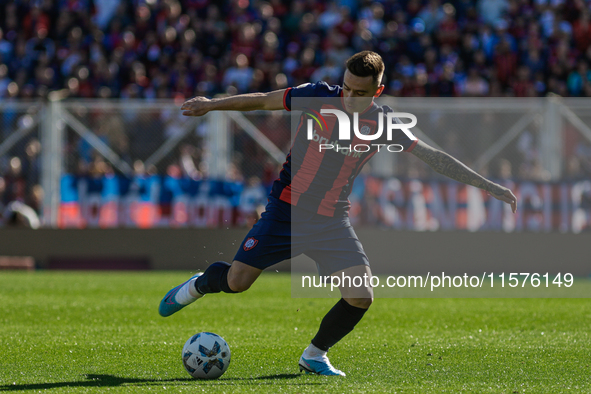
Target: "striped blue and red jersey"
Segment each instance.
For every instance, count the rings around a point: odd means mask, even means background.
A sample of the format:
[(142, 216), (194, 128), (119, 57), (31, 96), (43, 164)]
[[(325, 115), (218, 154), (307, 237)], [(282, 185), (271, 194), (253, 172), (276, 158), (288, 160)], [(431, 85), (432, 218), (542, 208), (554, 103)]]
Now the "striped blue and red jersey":
[[(347, 149), (320, 149), (320, 144), (338, 141), (339, 129), (336, 116), (324, 116), (326, 128), (314, 126), (315, 139), (308, 140), (306, 126), (309, 115), (304, 111), (300, 116), (292, 146), (278, 178), (274, 183), (270, 195), (293, 206), (325, 216), (333, 217), (347, 215), (350, 205), (348, 198), (352, 190), (353, 182), (369, 159), (378, 152), (378, 144), (400, 144), (406, 152), (410, 152), (418, 141), (399, 129), (394, 129), (391, 139), (387, 140), (385, 131), (379, 139), (368, 141), (360, 139), (352, 133), (351, 145), (364, 144), (369, 146), (368, 152), (357, 152)], [(342, 88), (338, 86), (329, 86), (325, 81), (286, 89), (283, 101), (285, 110), (292, 111), (292, 98), (332, 98), (315, 110), (319, 113), (321, 109), (337, 109), (345, 112), (342, 100)], [(386, 114), (393, 111), (390, 107), (373, 103), (364, 112), (359, 114), (359, 130), (370, 135), (377, 131), (379, 116), (384, 116), (383, 124), (386, 124)]]

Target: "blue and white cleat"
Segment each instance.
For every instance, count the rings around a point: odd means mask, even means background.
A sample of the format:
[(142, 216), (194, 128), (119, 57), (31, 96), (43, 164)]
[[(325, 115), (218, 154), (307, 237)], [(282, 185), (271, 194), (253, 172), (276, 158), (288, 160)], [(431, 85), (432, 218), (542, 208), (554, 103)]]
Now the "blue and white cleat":
[(299, 368), (301, 372), (326, 376), (345, 376), (347, 375), (343, 372), (334, 368), (326, 356), (323, 356), (321, 361), (312, 359), (306, 359), (302, 356), (299, 361)]
[(159, 314), (164, 317), (167, 317), (175, 313), (203, 296), (202, 294), (196, 297), (190, 294), (189, 290), (190, 286), (193, 286), (196, 279), (204, 273), (198, 273), (185, 282), (175, 287), (168, 292), (162, 300), (159, 306)]

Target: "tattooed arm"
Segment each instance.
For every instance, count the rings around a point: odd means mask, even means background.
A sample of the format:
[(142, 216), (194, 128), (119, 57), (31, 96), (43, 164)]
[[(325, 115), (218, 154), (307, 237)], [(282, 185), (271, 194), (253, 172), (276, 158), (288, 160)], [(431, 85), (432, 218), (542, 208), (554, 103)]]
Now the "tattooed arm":
[(427, 144), (419, 140), (417, 144), (412, 151), (414, 155), (426, 163), (437, 172), (450, 178), (466, 184), (474, 186), (484, 190), (494, 197), (511, 205), (512, 211), (516, 212), (516, 198), (510, 190), (487, 179), (478, 174), (450, 155), (434, 148)]

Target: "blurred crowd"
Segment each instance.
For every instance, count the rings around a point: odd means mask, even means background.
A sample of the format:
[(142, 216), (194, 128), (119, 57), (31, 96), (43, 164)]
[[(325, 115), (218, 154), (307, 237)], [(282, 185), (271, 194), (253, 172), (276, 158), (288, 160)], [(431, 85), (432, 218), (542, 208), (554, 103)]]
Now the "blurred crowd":
[[(372, 50), (380, 53), (386, 62), (385, 94), (406, 97), (493, 96), (538, 97), (550, 94), (577, 97), (591, 97), (591, 0), (384, 0), (380, 1), (256, 0), (7, 0), (0, 2), (0, 102), (14, 99), (79, 98), (174, 98), (178, 101), (197, 95), (237, 94), (252, 91), (268, 91), (320, 80), (340, 84), (346, 59), (357, 51)], [(127, 163), (135, 174), (166, 173), (194, 178), (207, 177), (199, 134), (184, 142), (175, 152), (177, 161), (162, 168), (145, 168), (143, 161), (180, 127), (177, 117), (165, 114), (137, 129), (114, 119), (89, 127)], [(7, 207), (11, 201), (22, 201), (37, 210), (44, 194), (39, 184), (39, 141), (32, 137), (0, 160), (0, 203)], [(278, 170), (261, 148), (244, 134), (237, 133), (235, 151), (245, 156), (229, 166), (228, 179), (270, 184)], [(69, 136), (66, 154), (74, 157), (67, 171), (100, 176), (116, 171), (100, 156), (86, 140)], [(532, 140), (522, 136), (515, 148), (530, 167), (511, 169), (511, 163), (501, 158), (489, 172), (498, 177), (543, 180), (548, 177), (539, 166)], [(591, 176), (591, 146), (575, 140), (564, 169), (567, 177)], [(14, 122), (4, 119), (2, 136), (5, 140)], [(451, 138), (444, 147), (454, 153), (454, 142)], [(240, 164), (245, 161), (257, 164), (249, 170)]]
[(41, 146), (37, 138), (33, 138), (24, 146), (24, 154), (20, 156), (5, 157), (0, 160), (0, 168), (6, 168), (6, 170), (0, 173), (0, 226), (5, 225), (20, 227), (27, 227), (38, 228), (40, 224), (38, 215), (41, 211), (43, 196), (43, 190), (40, 184), (40, 152)]
[(585, 0), (406, 0), (399, 1), (235, 0), (226, 1), (192, 0), (7, 0), (0, 7), (0, 97), (45, 97), (51, 91), (64, 89), (69, 97), (122, 97), (163, 98), (270, 90), (317, 80), (339, 84), (345, 60), (356, 51), (373, 50), (381, 53), (387, 63), (386, 93), (399, 96), (541, 96), (550, 92), (565, 96), (591, 96), (591, 35), (590, 2)]

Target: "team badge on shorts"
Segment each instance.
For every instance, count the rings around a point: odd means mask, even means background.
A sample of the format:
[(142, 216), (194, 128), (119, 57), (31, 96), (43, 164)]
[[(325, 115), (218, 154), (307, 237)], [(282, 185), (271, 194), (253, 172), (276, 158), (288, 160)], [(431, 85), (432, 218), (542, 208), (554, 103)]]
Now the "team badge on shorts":
[(249, 237), (245, 242), (243, 248), (246, 251), (248, 251), (252, 249), (257, 245), (258, 241), (253, 237)]

